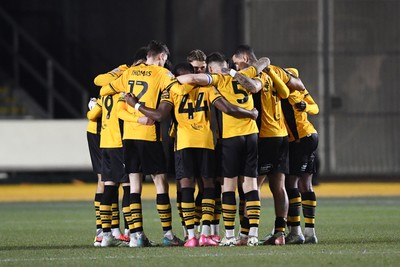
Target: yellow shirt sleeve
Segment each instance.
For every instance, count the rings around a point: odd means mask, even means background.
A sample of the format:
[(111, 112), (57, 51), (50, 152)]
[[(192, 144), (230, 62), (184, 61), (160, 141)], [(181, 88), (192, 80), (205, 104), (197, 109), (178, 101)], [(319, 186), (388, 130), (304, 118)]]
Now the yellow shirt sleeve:
[(181, 84), (176, 80), (175, 80), (166, 88), (169, 89), (170, 89), (170, 91), (178, 95), (185, 95), (189, 93), (192, 89), (196, 87), (195, 85), (189, 84)]
[(127, 84), (128, 76), (129, 78), (129, 74), (126, 70), (125, 72), (123, 72), (121, 76), (120, 76), (116, 79), (113, 80), (109, 83), (103, 86), (102, 87), (100, 90), (100, 95), (102, 96), (111, 95), (117, 93), (124, 92), (125, 90), (125, 86), (123, 85)]
[(305, 111), (306, 112), (309, 114), (314, 115), (318, 114), (319, 112), (319, 107), (311, 96), (307, 90), (303, 90), (305, 91), (301, 93), (304, 93), (304, 100), (307, 104)]
[(87, 114), (87, 118), (90, 120), (94, 121), (101, 116), (102, 112), (102, 105), (101, 100), (99, 97), (96, 102), (96, 104), (93, 108), (93, 109), (88, 111)]
[(121, 96), (118, 101), (117, 106), (117, 112), (118, 118), (124, 121), (131, 122), (136, 122), (138, 121), (138, 117), (134, 114), (133, 114), (128, 111), (128, 105), (125, 101), (124, 97)]
[[(289, 97), (290, 91), (288, 87), (287, 88), (286, 83), (285, 81), (280, 78), (283, 77), (287, 77), (285, 76), (281, 76), (277, 74), (273, 68), (271, 68), (268, 74), (272, 80), (273, 82), (273, 86), (276, 90), (279, 96), (283, 99), (285, 99)], [(281, 73), (280, 71), (279, 73)]]
[(239, 71), (242, 74), (250, 78), (253, 78), (257, 76), (258, 74), (256, 68), (253, 66), (249, 66), (249, 67)]
[(121, 76), (124, 71), (129, 68), (129, 66), (125, 64), (123, 64), (112, 70), (106, 73), (97, 75), (94, 80), (94, 84), (98, 86), (104, 86), (108, 84), (112, 81)]
[(302, 101), (303, 101), (304, 96), (298, 91), (294, 91), (292, 92), (291, 92), (288, 98), (290, 104), (293, 105), (294, 105), (301, 102)]

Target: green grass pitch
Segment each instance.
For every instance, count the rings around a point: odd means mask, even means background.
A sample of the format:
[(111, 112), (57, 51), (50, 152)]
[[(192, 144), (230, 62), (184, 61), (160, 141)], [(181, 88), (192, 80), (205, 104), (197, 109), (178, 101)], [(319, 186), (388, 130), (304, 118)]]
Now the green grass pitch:
[[(52, 202), (0, 203), (0, 266), (168, 266), (172, 267), (187, 266), (316, 266), (400, 266), (400, 197), (372, 197), (368, 198), (322, 198), (318, 200), (316, 227), (319, 244), (313, 245), (288, 245), (280, 247), (270, 246), (246, 247), (230, 247), (166, 248), (162, 247), (146, 248), (95, 248), (92, 244), (94, 236), (94, 210), (92, 202)], [(145, 231), (149, 238), (157, 242), (161, 242), (162, 232), (154, 201), (143, 201)], [(272, 229), (274, 218), (271, 199), (263, 199), (260, 226), (260, 238), (264, 237)], [(181, 238), (182, 230), (173, 201), (174, 232)]]

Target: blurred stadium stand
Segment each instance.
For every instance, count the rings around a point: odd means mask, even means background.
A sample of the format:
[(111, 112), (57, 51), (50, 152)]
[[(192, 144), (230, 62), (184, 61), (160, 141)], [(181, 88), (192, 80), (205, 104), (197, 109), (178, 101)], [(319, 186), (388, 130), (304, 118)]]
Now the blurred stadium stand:
[[(274, 65), (299, 68), (302, 80), (320, 107), (320, 114), (311, 118), (319, 132), (320, 180), (373, 179), (400, 180), (400, 107), (397, 103), (400, 92), (400, 1), (394, 0), (214, 0), (119, 1), (115, 2), (81, 1), (21, 0), (0, 2), (0, 59), (0, 119), (84, 119), (88, 98), (97, 95), (98, 90), (92, 82), (95, 76), (123, 63), (130, 63), (133, 52), (152, 39), (164, 41), (170, 47), (172, 63), (184, 62), (187, 52), (198, 47), (206, 52), (221, 51), (230, 56), (237, 45), (244, 43), (252, 45), (258, 56), (268, 56)], [(79, 170), (69, 169), (65, 173)]]

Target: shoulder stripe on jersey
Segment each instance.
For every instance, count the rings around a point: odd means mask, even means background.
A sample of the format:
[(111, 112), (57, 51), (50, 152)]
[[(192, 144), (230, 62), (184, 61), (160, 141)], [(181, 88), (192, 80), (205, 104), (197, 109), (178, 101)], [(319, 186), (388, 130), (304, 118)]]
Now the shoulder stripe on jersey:
[(175, 83), (178, 83), (178, 81), (176, 80), (172, 82), (162, 91), (170, 89)]
[(116, 94), (117, 92), (113, 87), (111, 84), (109, 84), (110, 87)]
[(213, 104), (223, 96), (219, 96), (215, 98), (212, 102), (212, 104)]

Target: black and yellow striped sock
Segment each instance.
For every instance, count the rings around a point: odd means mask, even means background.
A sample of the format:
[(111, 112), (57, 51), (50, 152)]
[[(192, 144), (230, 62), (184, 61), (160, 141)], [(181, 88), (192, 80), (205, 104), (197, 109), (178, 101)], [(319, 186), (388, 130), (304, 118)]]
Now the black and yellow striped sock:
[(100, 209), (101, 201), (103, 193), (97, 193), (95, 194), (94, 203), (95, 210), (96, 222), (96, 229), (98, 230), (102, 228), (102, 226), (100, 214)]
[(131, 215), (130, 206), (130, 186), (128, 185), (129, 186), (124, 186), (123, 189), (124, 194), (122, 200), (122, 209), (124, 217), (125, 225), (125, 229), (133, 229), (134, 224), (133, 223)]
[(240, 228), (240, 233), (243, 235), (248, 235), (250, 229), (249, 220), (248, 216), (245, 214), (246, 204), (245, 194), (244, 193), (242, 187), (240, 187), (238, 188), (239, 200), (240, 198), (239, 206), (239, 210)]
[(258, 190), (255, 190), (248, 192), (245, 194), (246, 204), (246, 210), (249, 222), (249, 228), (256, 227), (260, 226), (259, 225), (260, 215), (261, 204), (259, 196)]
[(242, 220), (240, 222), (240, 233), (243, 235), (248, 235), (249, 233), (250, 228), (249, 219), (247, 216), (243, 216)]
[(298, 188), (294, 188), (290, 189), (287, 189), (288, 198), (289, 200), (289, 204), (287, 220), (287, 224), (289, 227), (294, 226), (300, 226), (301, 217), (300, 219), (301, 211), (301, 197)]
[(171, 206), (169, 197), (168, 193), (164, 193), (162, 194), (157, 194), (156, 200), (157, 206), (157, 210), (160, 218), (163, 231), (168, 231), (172, 229), (172, 221)]
[(119, 204), (119, 200), (118, 189), (113, 197), (112, 206), (112, 223), (111, 228), (119, 228), (120, 226), (120, 217)]
[(194, 188), (183, 188), (181, 189), (182, 193), (182, 201), (181, 205), (182, 207), (182, 215), (187, 229), (193, 229), (195, 224), (195, 209), (194, 192)]
[(274, 233), (281, 232), (285, 232), (286, 224), (286, 219), (282, 217), (277, 217), (275, 218)]
[(194, 219), (196, 227), (199, 227), (202, 217), (202, 205), (203, 193), (199, 192), (198, 191), (195, 201), (195, 219)]
[(142, 213), (141, 198), (141, 194), (139, 193), (130, 193), (130, 207), (131, 215), (133, 226), (134, 227), (130, 228), (130, 233), (141, 232), (143, 231), (143, 222)]
[(214, 217), (215, 202), (214, 198), (215, 194), (215, 189), (213, 188), (204, 188), (202, 203), (202, 224), (205, 225), (210, 225)]
[(182, 208), (181, 204), (182, 200), (182, 193), (179, 191), (177, 191), (176, 204), (178, 212), (182, 226), (185, 226), (185, 224), (182, 213)]
[(112, 201), (117, 191), (118, 190), (116, 186), (107, 185), (104, 187), (104, 191), (100, 207), (100, 213), (102, 224), (103, 233), (104, 232), (110, 232), (111, 230), (112, 216)]
[(301, 194), (302, 198), (302, 203), (301, 201), (302, 206), (304, 219), (305, 223), (305, 227), (310, 228), (314, 228), (315, 224), (315, 213), (317, 204), (315, 192), (305, 192)]
[(222, 193), (222, 213), (224, 224), (225, 230), (234, 230), (235, 225), (236, 209), (236, 203), (235, 192), (226, 192)]
[(214, 213), (214, 217), (211, 223), (211, 224), (216, 225), (218, 225), (220, 221), (222, 209), (221, 204), (221, 186), (218, 182), (215, 189), (215, 198), (214, 196), (215, 202)]
[(240, 223), (242, 226), (242, 221), (244, 217), (245, 213), (245, 205), (246, 201), (245, 199), (245, 195), (242, 188), (240, 187), (238, 187), (239, 203), (239, 211), (238, 209)]

